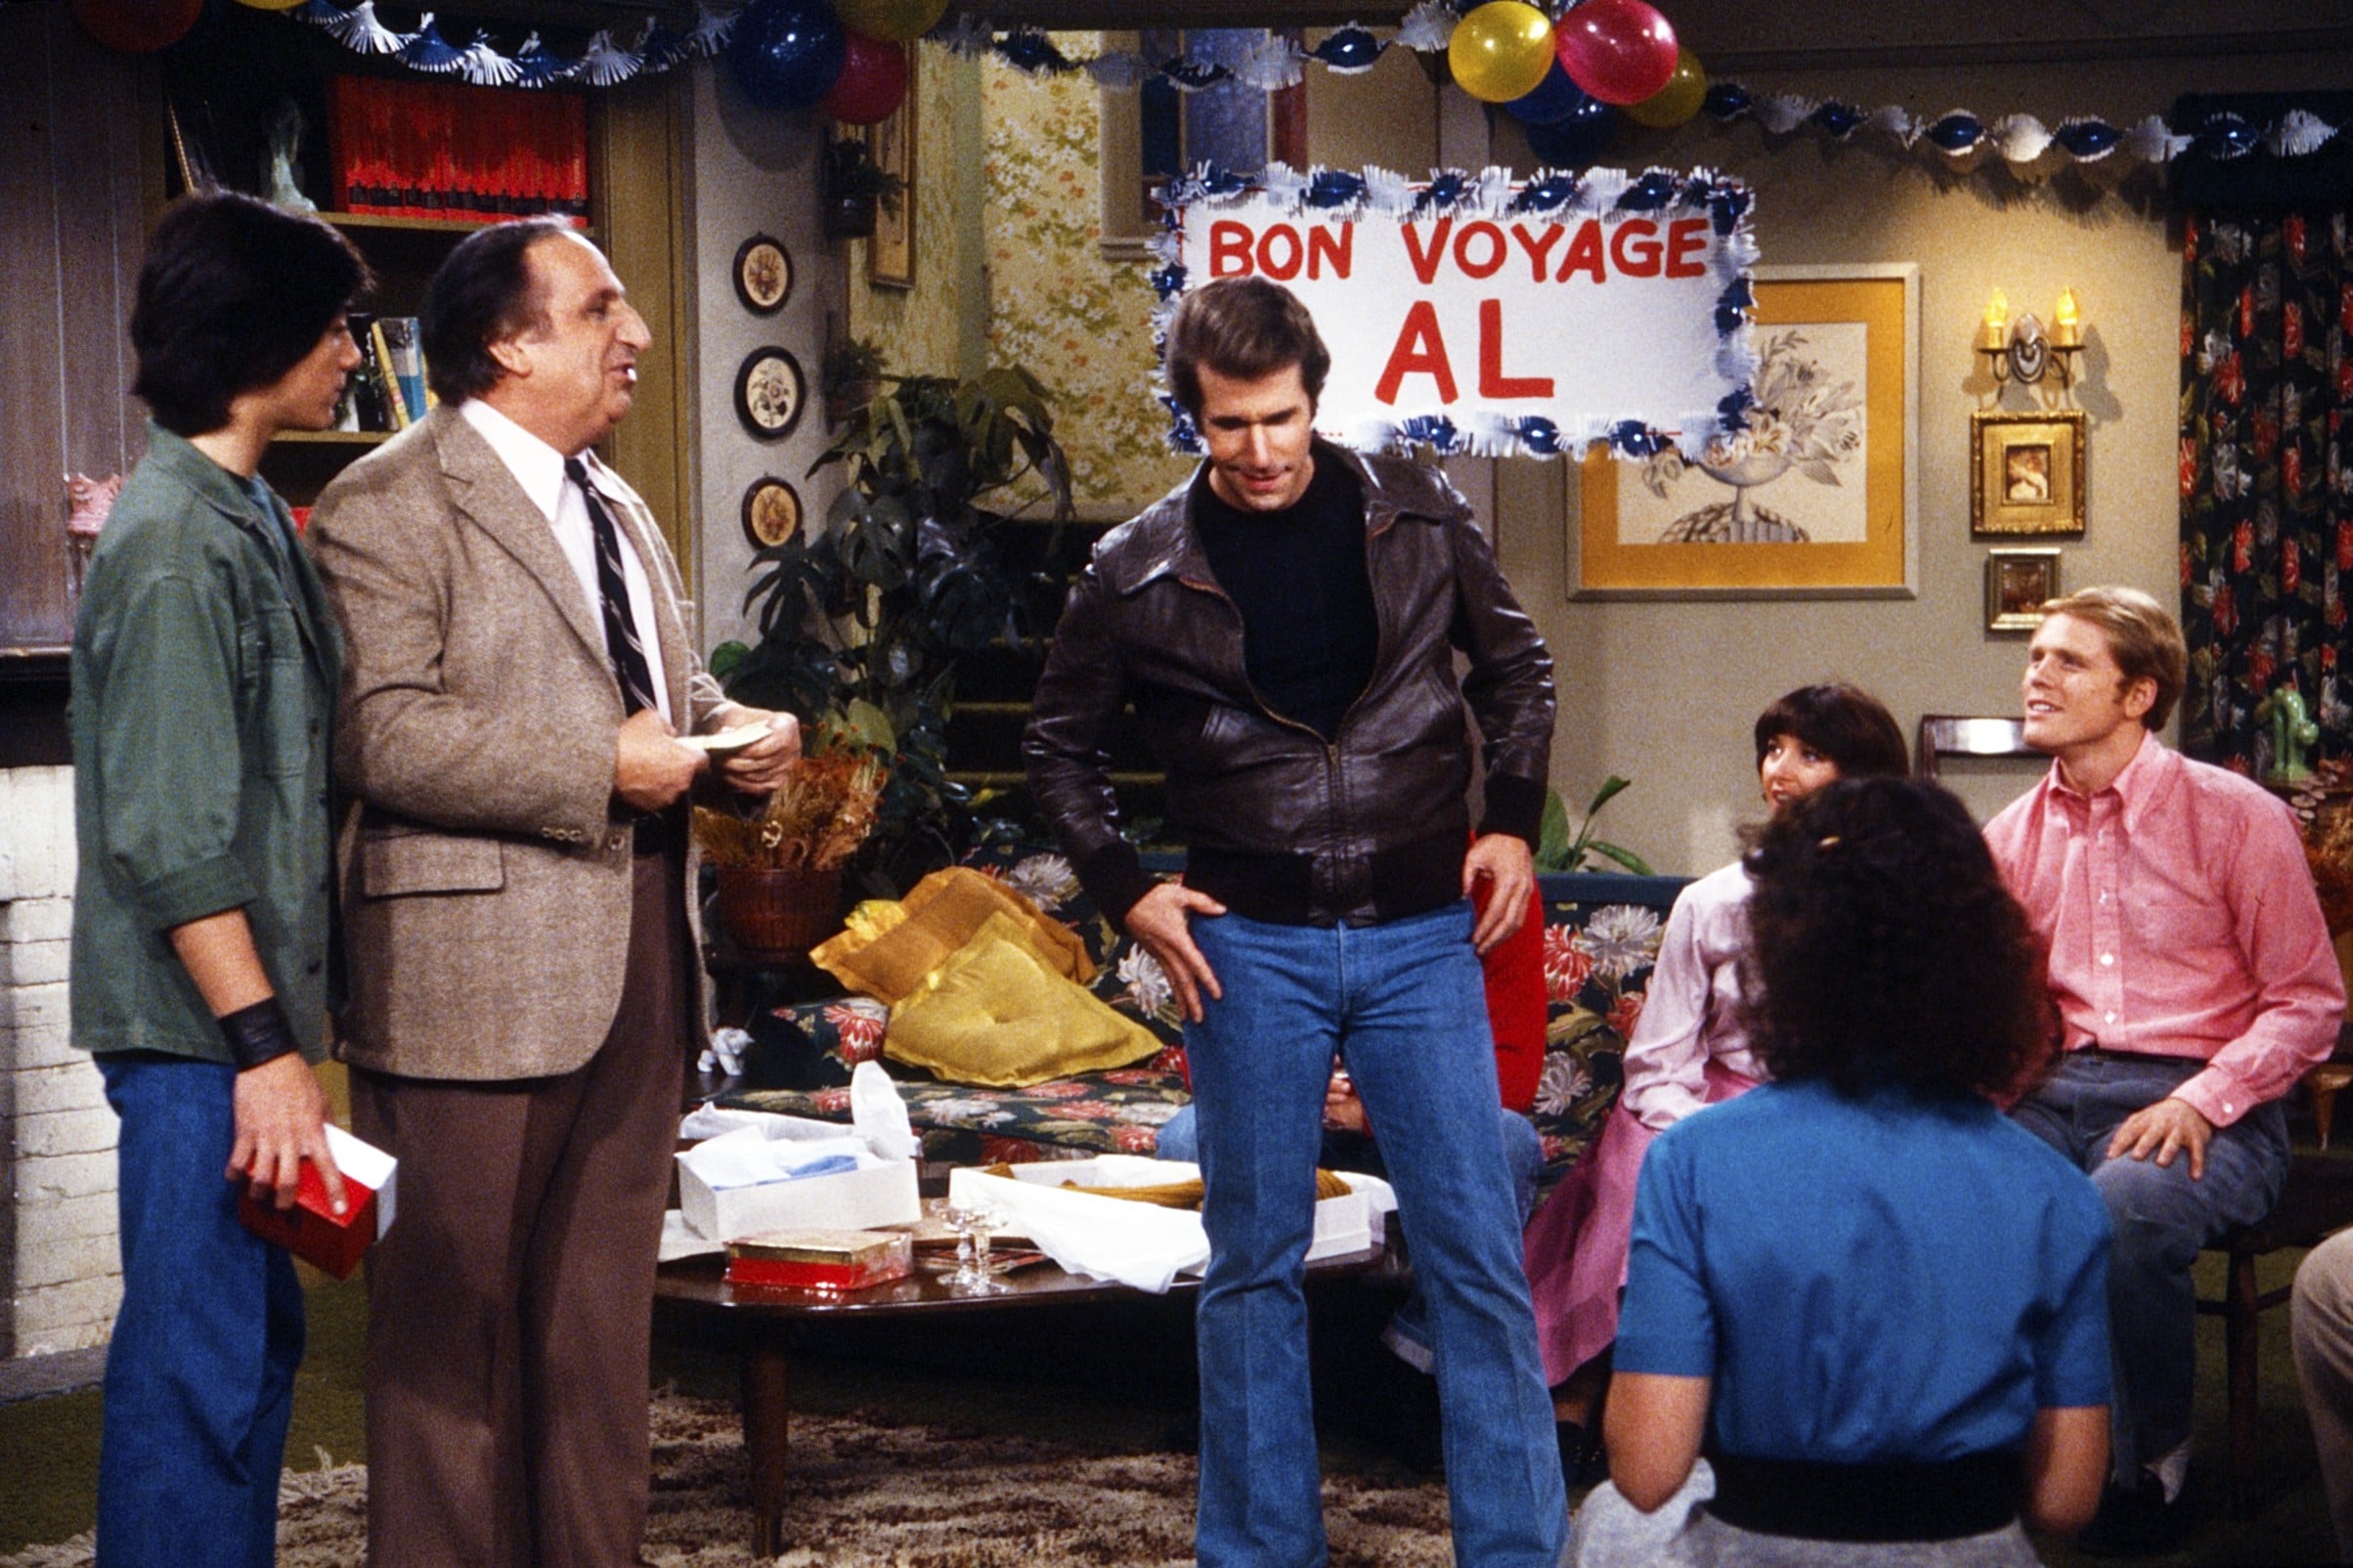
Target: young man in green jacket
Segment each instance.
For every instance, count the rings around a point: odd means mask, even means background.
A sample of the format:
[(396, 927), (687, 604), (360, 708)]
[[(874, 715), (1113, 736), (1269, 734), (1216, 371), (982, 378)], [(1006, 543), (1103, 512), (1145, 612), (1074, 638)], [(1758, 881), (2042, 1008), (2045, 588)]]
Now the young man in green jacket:
[(341, 661), (337, 632), (284, 504), (256, 474), (263, 453), (282, 430), (327, 428), (357, 353), (344, 315), (369, 283), (366, 265), (334, 230), (236, 195), (190, 196), (166, 212), (149, 245), (131, 323), (139, 394), (152, 408), (148, 449), (113, 509), (89, 570), (70, 655), (78, 869), (70, 980), (73, 1043), (95, 1055), (120, 1124), (118, 1193), (124, 1291), (106, 1370), (97, 1558), (101, 1564), (268, 1565), (275, 1557), (278, 1481), (303, 1330), (301, 1299), (289, 1255), (239, 1227), (237, 1183), (283, 1208), (292, 1205), (302, 1160), (314, 1161), (338, 1208), (343, 1187), (324, 1142), (327, 1101), (310, 1066), (327, 1047), (329, 891), (328, 729)]

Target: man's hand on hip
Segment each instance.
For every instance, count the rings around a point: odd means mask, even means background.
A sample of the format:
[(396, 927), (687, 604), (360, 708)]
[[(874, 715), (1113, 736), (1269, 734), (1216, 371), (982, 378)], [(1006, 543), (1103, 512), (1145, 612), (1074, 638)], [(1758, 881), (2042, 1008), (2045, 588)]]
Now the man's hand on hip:
[(307, 1157), (318, 1167), (331, 1209), (340, 1215), (346, 1206), (343, 1181), (327, 1148), (324, 1125), (329, 1110), (327, 1096), (309, 1064), (297, 1053), (286, 1053), (237, 1073), (233, 1089), (234, 1141), (227, 1177), (248, 1180), (250, 1194), (258, 1202), (274, 1202), (279, 1209), (290, 1209), (295, 1204), (301, 1161)]
[(2177, 1152), (2189, 1154), (2189, 1173), (2194, 1181), (2202, 1176), (2206, 1149), (2215, 1129), (2203, 1115), (2182, 1099), (2167, 1097), (2132, 1114), (2118, 1126), (2106, 1152), (2110, 1159), (2123, 1155), (2138, 1159), (2155, 1158), (2157, 1164), (2169, 1167)]
[(654, 709), (644, 709), (630, 717), (618, 729), (614, 783), (615, 793), (638, 811), (653, 812), (669, 806), (686, 792), (709, 762), (705, 753), (677, 742), (671, 724)]
[(1130, 907), (1122, 922), (1130, 936), (1145, 945), (1162, 967), (1188, 1022), (1198, 1023), (1202, 1019), (1201, 991), (1214, 999), (1223, 999), (1219, 982), (1190, 935), (1189, 923), (1191, 915), (1222, 916), (1227, 910), (1218, 900), (1176, 882), (1161, 882)]
[(1483, 956), (1513, 936), (1524, 922), (1527, 904), (1534, 883), (1533, 853), (1527, 842), (1510, 833), (1492, 833), (1477, 838), (1470, 847), (1463, 865), (1463, 896), (1472, 897), (1476, 884), (1483, 879), (1489, 882), (1489, 895), (1472, 934), (1476, 952)]
[(721, 761), (719, 773), (729, 786), (742, 794), (770, 795), (785, 782), (793, 762), (802, 756), (803, 747), (800, 723), (794, 715), (730, 704), (720, 710), (719, 718), (726, 727), (765, 723), (768, 734)]

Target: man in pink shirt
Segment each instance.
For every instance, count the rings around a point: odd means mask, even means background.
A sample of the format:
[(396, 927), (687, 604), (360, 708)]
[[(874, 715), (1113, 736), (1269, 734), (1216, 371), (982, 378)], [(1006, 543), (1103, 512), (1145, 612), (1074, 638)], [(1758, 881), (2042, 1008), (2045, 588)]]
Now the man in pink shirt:
[(1995, 859), (2049, 951), (2049, 984), (2064, 1025), (2063, 1051), (2048, 1079), (2013, 1111), (2020, 1122), (2081, 1165), (2105, 1198), (2114, 1230), (2110, 1294), (2115, 1387), (2112, 1482), (2081, 1546), (2122, 1554), (2157, 1549), (2179, 1538), (2193, 1521), (2180, 1503), (2191, 1430), (2195, 1305), (2189, 1266), (2204, 1242), (2266, 1215), (2284, 1183), (2288, 1154), (2281, 1099), (2309, 1067), (2329, 1056), (2345, 1010), (2345, 991), (2289, 810), (2258, 786), (2230, 772), (2180, 758), (2157, 739), (2185, 684), (2186, 651), (2177, 622), (2149, 595), (2125, 588), (2092, 588), (2052, 603), (2031, 643), (2023, 688), (2025, 740), (2055, 759), (2049, 775), (1984, 829)]

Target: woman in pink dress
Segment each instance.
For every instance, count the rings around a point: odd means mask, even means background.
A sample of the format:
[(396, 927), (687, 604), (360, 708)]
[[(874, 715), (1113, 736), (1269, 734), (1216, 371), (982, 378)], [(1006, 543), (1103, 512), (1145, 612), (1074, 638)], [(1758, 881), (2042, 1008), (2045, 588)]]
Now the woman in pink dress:
[[(1590, 1148), (1530, 1222), (1525, 1256), (1548, 1381), (1554, 1386), (1562, 1461), (1573, 1483), (1591, 1476), (1600, 1403), (1625, 1282), (1636, 1177), (1644, 1153), (1657, 1133), (1687, 1114), (1754, 1087), (1763, 1071), (1750, 1050), (1741, 1008), (1740, 957), (1747, 944), (1748, 875), (1737, 860), (1686, 887), (1669, 917), (1625, 1060), (1621, 1096)], [(1806, 686), (1781, 697), (1757, 718), (1754, 734), (1762, 797), (1775, 813), (1838, 778), (1908, 772), (1903, 735), (1884, 704), (1853, 685), (1830, 683)]]

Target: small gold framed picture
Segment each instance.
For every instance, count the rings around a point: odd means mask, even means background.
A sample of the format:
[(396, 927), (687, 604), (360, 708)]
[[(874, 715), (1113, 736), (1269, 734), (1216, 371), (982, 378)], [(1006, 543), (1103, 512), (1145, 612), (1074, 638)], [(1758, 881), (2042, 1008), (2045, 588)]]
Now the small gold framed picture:
[(2027, 536), (2080, 537), (2085, 531), (2085, 476), (2086, 415), (2079, 409), (2017, 413), (1979, 410), (1972, 413), (1974, 458), (1971, 489), (1972, 537), (1980, 539)]
[(2043, 622), (2042, 603), (2060, 596), (2060, 551), (2052, 547), (1991, 550), (1985, 562), (1984, 587), (1986, 631), (1995, 633), (2030, 633)]

